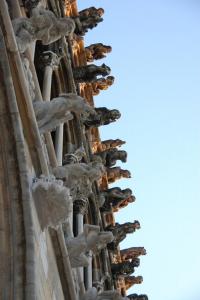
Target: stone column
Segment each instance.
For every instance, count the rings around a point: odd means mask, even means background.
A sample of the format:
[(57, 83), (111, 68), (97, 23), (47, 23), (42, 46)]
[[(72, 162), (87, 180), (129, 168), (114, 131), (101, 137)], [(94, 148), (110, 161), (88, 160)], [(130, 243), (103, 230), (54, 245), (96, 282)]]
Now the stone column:
[(92, 260), (93, 256), (92, 251), (89, 251), (88, 253), (89, 263), (88, 267), (85, 268), (85, 284), (86, 290), (92, 287)]
[[(58, 68), (60, 60), (58, 56), (54, 52), (50, 51), (45, 51), (42, 56), (41, 61), (44, 66), (44, 74), (43, 85), (42, 94), (44, 101), (50, 101), (51, 97), (51, 91), (52, 79), (53, 71), (56, 71)], [(58, 165), (62, 165), (63, 139), (63, 124), (61, 124), (56, 130), (55, 152), (56, 154)]]
[(41, 58), (41, 63), (43, 64), (44, 68), (44, 76), (43, 83), (42, 94), (44, 101), (50, 101), (51, 95), (52, 76), (54, 70), (58, 68), (59, 63), (59, 59), (57, 55), (53, 52), (51, 51), (44, 51)]
[(61, 125), (56, 128), (55, 143), (55, 150), (58, 163), (59, 166), (62, 166), (63, 150), (63, 138), (64, 128), (64, 124), (59, 124)]
[[(84, 215), (87, 211), (88, 207), (88, 198), (84, 197), (80, 198), (82, 199), (78, 199), (74, 201), (73, 211), (75, 218), (75, 236), (77, 236), (81, 233), (83, 232), (83, 221)], [(81, 267), (77, 269), (79, 279), (80, 293), (82, 293), (84, 289), (85, 291), (84, 280), (84, 272), (83, 267)]]
[(83, 232), (83, 218), (86, 212), (87, 212), (88, 206), (88, 198), (84, 197), (80, 198), (82, 199), (78, 199), (74, 201), (73, 211), (75, 216), (76, 227), (75, 236), (76, 236)]

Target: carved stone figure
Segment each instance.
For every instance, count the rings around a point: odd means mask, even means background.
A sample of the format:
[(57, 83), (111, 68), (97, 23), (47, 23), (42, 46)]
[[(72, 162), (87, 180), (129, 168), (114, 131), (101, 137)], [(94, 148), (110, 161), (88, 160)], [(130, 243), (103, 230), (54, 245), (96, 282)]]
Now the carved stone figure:
[(111, 242), (113, 238), (113, 234), (108, 234), (108, 232), (100, 231), (100, 227), (95, 225), (93, 225), (85, 224), (83, 233), (79, 234), (77, 237), (73, 238), (68, 238), (66, 239), (66, 243), (72, 267), (79, 267), (88, 266), (89, 262), (88, 255), (87, 255), (90, 250), (94, 254), (98, 253), (101, 249), (102, 249), (106, 247), (107, 243)]
[(114, 279), (115, 278), (119, 276), (126, 276), (131, 274), (134, 273), (134, 268), (139, 266), (140, 265), (140, 261), (139, 258), (137, 258), (131, 261), (127, 261), (120, 263), (115, 264), (111, 264), (111, 268)]
[(140, 223), (137, 221), (132, 222), (134, 223), (128, 222), (123, 224), (115, 223), (115, 225), (110, 225), (106, 227), (106, 230), (110, 231), (113, 233), (114, 239), (108, 246), (109, 249), (114, 251), (115, 250), (116, 250), (120, 242), (121, 242), (125, 239), (127, 234), (133, 233), (138, 229), (140, 229)]
[(117, 180), (123, 178), (131, 178), (131, 175), (130, 171), (122, 169), (120, 168), (122, 167), (114, 167), (110, 168), (108, 167), (106, 168), (108, 183), (113, 183)]
[(73, 72), (74, 78), (77, 82), (92, 82), (97, 80), (97, 76), (106, 76), (110, 74), (111, 70), (107, 65), (103, 64), (100, 66), (98, 66), (94, 64), (89, 64), (91, 65), (82, 66), (74, 68)]
[(103, 175), (105, 171), (103, 164), (99, 161), (93, 161), (87, 164), (85, 163), (68, 164), (64, 166), (60, 166), (53, 169), (53, 174), (59, 179), (64, 179), (65, 185), (70, 188), (70, 192), (73, 197), (74, 198), (78, 199), (82, 196), (83, 196), (87, 197), (92, 191), (92, 186), (91, 188), (92, 183), (96, 180), (99, 180)]
[(37, 7), (32, 10), (32, 15), (30, 18), (22, 17), (17, 18), (12, 21), (18, 47), (20, 52), (23, 53), (33, 41), (40, 40), (44, 46), (54, 42), (64, 36), (68, 36), (74, 32), (75, 27), (75, 23), (71, 18), (67, 17), (61, 18), (57, 18), (54, 13), (41, 7)]
[(101, 59), (106, 57), (106, 55), (104, 54), (110, 53), (112, 51), (112, 47), (110, 46), (105, 45), (101, 43), (98, 43), (94, 44), (89, 45), (91, 46), (85, 47), (85, 52), (86, 58), (88, 62), (93, 62), (95, 60)]
[(102, 141), (100, 145), (98, 146), (97, 150), (100, 151), (104, 151), (112, 148), (121, 147), (121, 145), (125, 144), (126, 142), (119, 139), (114, 139), (116, 140), (110, 139), (108, 140)]
[(100, 18), (104, 13), (104, 9), (102, 8), (88, 7), (90, 8), (87, 8), (83, 10), (79, 11), (79, 15), (83, 20), (86, 17), (90, 16), (91, 18), (91, 16), (98, 15)]
[(118, 210), (123, 208), (127, 206), (129, 204), (135, 202), (136, 199), (134, 195), (130, 195), (132, 196), (128, 197), (125, 199), (120, 203), (119, 203), (118, 207), (114, 207), (113, 211), (118, 211)]
[(130, 203), (134, 202), (135, 201), (135, 197), (132, 194), (132, 190), (128, 188), (123, 190), (122, 189), (118, 187), (113, 187), (115, 188), (106, 189), (108, 190), (102, 192), (102, 193), (105, 197), (105, 201), (102, 207), (102, 210), (105, 211), (110, 211), (111, 209), (112, 208), (114, 212), (118, 211), (121, 207), (122, 208)]
[(130, 300), (148, 300), (148, 296), (143, 294), (140, 295), (136, 294), (131, 294), (126, 297)]
[(69, 189), (63, 186), (63, 182), (60, 180), (56, 180), (54, 176), (48, 177), (41, 176), (41, 178), (35, 178), (33, 184), (32, 188), (32, 192), (41, 228), (43, 230), (49, 227), (55, 228), (65, 222), (69, 216), (73, 209), (72, 200), (69, 193)]
[(83, 35), (89, 30), (87, 29), (92, 29), (97, 26), (97, 24), (103, 21), (102, 15), (104, 14), (104, 10), (101, 8), (96, 9), (95, 7), (90, 7), (79, 12), (79, 16), (75, 17), (72, 18), (74, 19), (76, 26), (75, 33), (79, 35)]
[(99, 108), (95, 108), (96, 115), (91, 115), (84, 119), (83, 121), (86, 127), (98, 127), (103, 125), (107, 125), (113, 122), (114, 122), (121, 117), (121, 116), (120, 112), (116, 109), (110, 110), (105, 107), (97, 107)]
[(144, 247), (132, 247), (130, 248), (124, 249), (120, 251), (120, 253), (122, 261), (133, 259), (139, 257), (141, 255), (146, 255), (146, 251)]
[(128, 298), (126, 297), (122, 297), (119, 293), (118, 291), (114, 290), (110, 290), (104, 291), (98, 294), (97, 289), (95, 287), (91, 287), (93, 288), (88, 289), (85, 293), (81, 299), (82, 300), (125, 300)]
[(108, 76), (105, 78), (98, 78), (95, 82), (94, 80), (91, 84), (93, 97), (94, 96), (99, 94), (101, 90), (106, 90), (112, 85), (113, 85), (115, 78), (112, 76)]
[(93, 108), (87, 104), (83, 98), (73, 93), (63, 94), (58, 97), (51, 100), (52, 101), (48, 101), (40, 102), (42, 101), (37, 101), (33, 103), (36, 117), (38, 124), (40, 132), (43, 133), (49, 131), (51, 131), (56, 128), (60, 124), (72, 119), (73, 115), (69, 112), (80, 113), (87, 113), (85, 114), (91, 113), (95, 114)]
[(117, 160), (121, 160), (122, 162), (126, 162), (127, 160), (127, 152), (123, 150), (118, 150), (117, 148), (113, 148), (111, 149), (99, 152), (98, 152), (94, 155), (97, 155), (101, 157), (102, 161), (106, 167), (111, 167), (115, 165), (117, 161)]
[(125, 278), (125, 282), (126, 290), (127, 290), (131, 287), (136, 284), (141, 284), (143, 281), (143, 277), (141, 276), (136, 276), (138, 277), (132, 276), (126, 276)]

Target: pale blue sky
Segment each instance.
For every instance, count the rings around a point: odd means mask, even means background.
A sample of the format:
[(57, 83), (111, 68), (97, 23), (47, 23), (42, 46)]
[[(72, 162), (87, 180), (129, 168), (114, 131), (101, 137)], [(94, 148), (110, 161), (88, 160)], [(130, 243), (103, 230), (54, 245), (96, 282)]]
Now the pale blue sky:
[(116, 78), (115, 84), (108, 90), (95, 97), (96, 106), (106, 106), (110, 108), (118, 108), (122, 113), (122, 117), (118, 122), (101, 128), (102, 139), (113, 138), (120, 138), (126, 140), (127, 144), (122, 148), (128, 151), (128, 162), (122, 166), (132, 171), (133, 179), (117, 181), (115, 185), (132, 188), (137, 199), (136, 203), (129, 206), (115, 215), (117, 221), (122, 222), (138, 219), (143, 227), (133, 235), (129, 235), (127, 239), (121, 244), (121, 248), (136, 246), (145, 246), (148, 255), (141, 257), (141, 265), (134, 274), (144, 276), (144, 283), (135, 287), (128, 292), (148, 293), (150, 300), (200, 300), (200, 125), (199, 121), (200, 109), (200, 2), (196, 0), (128, 0), (119, 1), (99, 0), (78, 0), (79, 8), (82, 9), (90, 6), (101, 7), (105, 8), (104, 22), (99, 25), (85, 36), (86, 45), (100, 41), (113, 47), (113, 51), (103, 60), (94, 62), (98, 65), (104, 62), (111, 67), (112, 73)]

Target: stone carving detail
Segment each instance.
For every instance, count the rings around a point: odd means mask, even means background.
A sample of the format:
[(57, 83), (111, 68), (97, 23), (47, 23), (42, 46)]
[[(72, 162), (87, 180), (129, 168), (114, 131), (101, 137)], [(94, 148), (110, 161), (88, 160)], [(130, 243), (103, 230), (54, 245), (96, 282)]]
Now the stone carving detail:
[(109, 168), (108, 166), (106, 169), (108, 181), (108, 183), (113, 183), (117, 180), (121, 179), (122, 178), (131, 178), (131, 175), (130, 171), (122, 169), (120, 168), (122, 167), (115, 167)]
[(41, 56), (40, 59), (40, 63), (39, 67), (43, 67), (43, 68), (47, 66), (51, 66), (54, 69), (56, 69), (59, 65), (61, 57), (58, 57), (58, 55), (52, 51), (44, 51)]
[(42, 230), (47, 229), (45, 228), (51, 227), (55, 228), (66, 221), (73, 209), (72, 200), (69, 193), (69, 189), (63, 186), (63, 182), (60, 180), (56, 180), (54, 176), (48, 177), (41, 176), (41, 178), (35, 178), (33, 182), (32, 188), (32, 192), (37, 212), (39, 220)]
[(88, 198), (84, 197), (80, 198), (82, 199), (76, 199), (73, 203), (73, 210), (74, 214), (80, 214), (84, 215), (86, 212), (88, 208)]
[(31, 10), (37, 7), (40, 2), (40, 0), (25, 0), (24, 3), (24, 4), (26, 8), (26, 9)]
[(73, 72), (74, 78), (77, 82), (92, 82), (97, 80), (97, 76), (106, 76), (110, 74), (111, 70), (107, 65), (103, 64), (100, 66), (98, 66), (94, 64), (89, 64), (91, 65), (82, 66), (74, 68)]
[(125, 144), (126, 142), (120, 139), (114, 139), (116, 140), (110, 139), (108, 140), (106, 140), (102, 141), (98, 148), (99, 151), (104, 151), (112, 148), (121, 147), (121, 145)]
[(101, 8), (90, 7), (88, 8), (83, 10), (79, 12), (79, 16), (75, 17), (72, 18), (74, 19), (76, 26), (75, 33), (79, 35), (83, 35), (89, 30), (87, 29), (92, 29), (97, 26), (97, 24), (103, 21), (103, 18), (101, 17), (104, 13), (104, 10)]
[(141, 276), (126, 276), (125, 278), (125, 282), (126, 290), (127, 290), (131, 287), (136, 284), (141, 284), (143, 281), (143, 277)]
[(29, 61), (25, 56), (22, 60), (24, 69), (24, 73), (27, 81), (27, 84), (29, 91), (30, 96), (33, 102), (35, 99), (35, 86), (32, 73), (29, 66)]
[(77, 237), (73, 238), (67, 238), (66, 240), (66, 244), (67, 246), (70, 259), (71, 265), (73, 268), (77, 267), (81, 267), (88, 266), (89, 263), (88, 254), (90, 250), (94, 254), (98, 253), (101, 249), (105, 248), (107, 244), (113, 240), (113, 235), (109, 233), (104, 231), (100, 231), (100, 227), (95, 225), (93, 225), (85, 224), (83, 233), (79, 234)]
[(121, 242), (125, 239), (127, 234), (133, 233), (138, 229), (140, 229), (140, 223), (137, 221), (132, 222), (134, 223), (128, 222), (123, 224), (115, 223), (115, 225), (110, 225), (106, 227), (106, 230), (110, 231), (113, 233), (114, 239), (108, 246), (109, 249), (114, 251), (115, 250), (116, 250), (120, 242)]
[(95, 82), (94, 80), (91, 84), (93, 97), (94, 96), (99, 94), (101, 90), (107, 90), (112, 84), (113, 86), (114, 80), (115, 78), (112, 76), (108, 76), (105, 78), (98, 78)]
[(88, 290), (87, 290), (81, 299), (82, 300), (128, 300), (128, 298), (126, 297), (122, 297), (119, 293), (118, 291), (114, 290), (110, 290), (104, 291), (98, 294), (97, 289), (94, 287), (93, 287)]
[(41, 7), (37, 7), (32, 10), (32, 15), (30, 18), (22, 17), (15, 19), (12, 21), (18, 47), (20, 52), (23, 53), (28, 47), (31, 43), (37, 40), (41, 40), (43, 45), (47, 45), (54, 42), (64, 36), (68, 36), (74, 32), (75, 27), (75, 23), (71, 18), (67, 17), (61, 18), (57, 18), (54, 13)]
[(105, 196), (105, 201), (102, 207), (102, 210), (105, 211), (109, 211), (113, 210), (115, 212), (122, 208), (123, 208), (129, 204), (129, 203), (133, 203), (135, 201), (135, 197), (132, 194), (132, 190), (128, 188), (123, 190), (122, 189), (118, 187), (114, 187), (106, 190), (101, 193)]
[(87, 164), (85, 163), (74, 164), (70, 164), (63, 166), (58, 167), (53, 169), (53, 172), (56, 177), (60, 179), (64, 179), (65, 183), (65, 184), (69, 189), (70, 187), (70, 192), (74, 200), (75, 199), (80, 199), (84, 196), (87, 197), (92, 191), (92, 184), (95, 180), (99, 180), (103, 175), (105, 171), (104, 167), (101, 161), (100, 160), (96, 160)]
[(139, 266), (140, 264), (140, 260), (141, 259), (137, 258), (131, 261), (127, 261), (120, 263), (115, 264), (111, 264), (111, 268), (113, 277), (116, 278), (120, 276), (126, 276), (130, 275), (135, 272), (134, 268)]
[(127, 296), (128, 300), (148, 300), (148, 296), (143, 294), (140, 295), (136, 294), (130, 294), (129, 296), (128, 294), (128, 298)]
[(117, 160), (121, 160), (122, 162), (126, 162), (127, 160), (127, 152), (123, 150), (118, 150), (117, 148), (113, 148), (111, 149), (99, 152), (98, 152), (94, 155), (97, 155), (101, 157), (103, 164), (107, 167), (111, 167), (115, 165), (117, 161)]
[(122, 261), (133, 259), (138, 257), (142, 255), (146, 255), (146, 251), (144, 247), (130, 247), (132, 248), (128, 248), (120, 251), (120, 253)]
[(46, 101), (42, 102), (40, 101), (34, 102), (34, 109), (40, 132), (43, 133), (48, 131), (52, 131), (54, 129), (59, 125), (69, 120), (73, 119), (73, 115), (69, 112), (80, 113), (95, 113), (91, 106), (88, 105), (83, 98), (73, 93), (63, 94), (58, 97), (53, 99), (50, 101)]
[(83, 121), (84, 125), (89, 128), (92, 127), (98, 127), (103, 125), (107, 125), (113, 122), (114, 122), (121, 117), (121, 112), (120, 114), (119, 110), (115, 109), (110, 110), (105, 107), (97, 107), (99, 108), (95, 108), (96, 115), (90, 115), (86, 118)]
[(85, 47), (85, 52), (86, 58), (88, 62), (93, 62), (94, 60), (98, 60), (106, 57), (106, 55), (104, 54), (110, 53), (112, 51), (112, 47), (110, 46), (105, 45), (101, 43), (98, 43), (94, 44), (89, 45), (91, 46)]
[(86, 155), (85, 151), (83, 147), (78, 148), (74, 153), (68, 153), (64, 155), (63, 164), (63, 165), (67, 164), (71, 164), (78, 163), (82, 160), (82, 158), (86, 156)]

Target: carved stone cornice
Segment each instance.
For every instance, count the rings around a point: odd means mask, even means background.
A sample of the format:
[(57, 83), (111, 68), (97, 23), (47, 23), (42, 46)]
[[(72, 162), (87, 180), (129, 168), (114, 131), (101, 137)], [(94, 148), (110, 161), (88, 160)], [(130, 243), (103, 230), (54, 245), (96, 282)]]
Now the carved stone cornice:
[(73, 212), (76, 214), (80, 214), (85, 215), (88, 209), (88, 198), (84, 197), (80, 198), (82, 199), (78, 199), (73, 202)]

